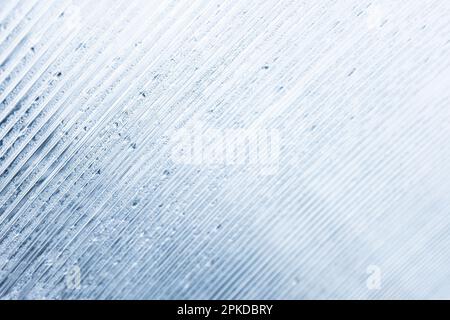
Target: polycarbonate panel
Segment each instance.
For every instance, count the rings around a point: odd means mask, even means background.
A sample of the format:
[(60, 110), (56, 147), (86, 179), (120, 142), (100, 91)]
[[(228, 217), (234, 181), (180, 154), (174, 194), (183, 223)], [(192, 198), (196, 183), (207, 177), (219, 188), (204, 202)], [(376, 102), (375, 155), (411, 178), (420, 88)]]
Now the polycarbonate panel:
[(0, 0), (0, 298), (7, 299), (322, 299), (450, 298), (450, 2), (445, 0), (322, 0), (318, 1), (282, 0), (163, 0)]

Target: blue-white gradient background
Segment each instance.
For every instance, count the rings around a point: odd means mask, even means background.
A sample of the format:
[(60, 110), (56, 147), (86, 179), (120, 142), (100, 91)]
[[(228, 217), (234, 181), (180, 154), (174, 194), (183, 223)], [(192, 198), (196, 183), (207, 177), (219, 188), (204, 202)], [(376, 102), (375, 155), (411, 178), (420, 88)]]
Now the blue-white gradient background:
[(0, 0), (0, 298), (5, 299), (294, 299), (336, 298), (377, 299), (450, 298), (450, 2), (446, 0), (250, 0), (246, 1), (200, 0), (99, 0)]

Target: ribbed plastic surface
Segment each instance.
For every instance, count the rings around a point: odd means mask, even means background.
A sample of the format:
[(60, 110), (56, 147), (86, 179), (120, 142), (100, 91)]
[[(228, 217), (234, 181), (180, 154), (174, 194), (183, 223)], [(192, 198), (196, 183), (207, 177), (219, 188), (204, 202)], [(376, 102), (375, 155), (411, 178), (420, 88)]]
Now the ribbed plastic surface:
[(207, 0), (185, 1), (132, 1), (0, 0), (0, 297), (36, 299), (160, 299), (409, 298), (450, 298), (450, 2), (445, 0), (239, 1)]

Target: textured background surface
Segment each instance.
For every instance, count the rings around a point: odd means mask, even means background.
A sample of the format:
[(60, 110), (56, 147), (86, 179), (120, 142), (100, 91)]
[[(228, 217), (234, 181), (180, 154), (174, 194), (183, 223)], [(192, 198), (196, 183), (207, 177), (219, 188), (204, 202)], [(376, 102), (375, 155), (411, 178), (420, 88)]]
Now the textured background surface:
[[(0, 298), (21, 298), (377, 298), (450, 298), (450, 2), (445, 0), (363, 1), (359, 0), (281, 1), (132, 1), (0, 0)], [(242, 155), (233, 160), (225, 151), (229, 146)], [(245, 144), (234, 143), (243, 135)]]

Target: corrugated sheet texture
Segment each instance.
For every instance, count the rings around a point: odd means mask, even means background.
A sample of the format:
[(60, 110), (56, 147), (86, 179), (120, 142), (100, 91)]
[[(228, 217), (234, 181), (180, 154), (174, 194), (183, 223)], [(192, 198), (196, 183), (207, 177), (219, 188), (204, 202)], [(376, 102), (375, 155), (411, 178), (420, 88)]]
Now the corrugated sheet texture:
[(0, 0), (0, 298), (55, 299), (150, 299), (385, 298), (450, 298), (450, 2), (414, 0), (226, 1), (207, 0), (177, 1)]

